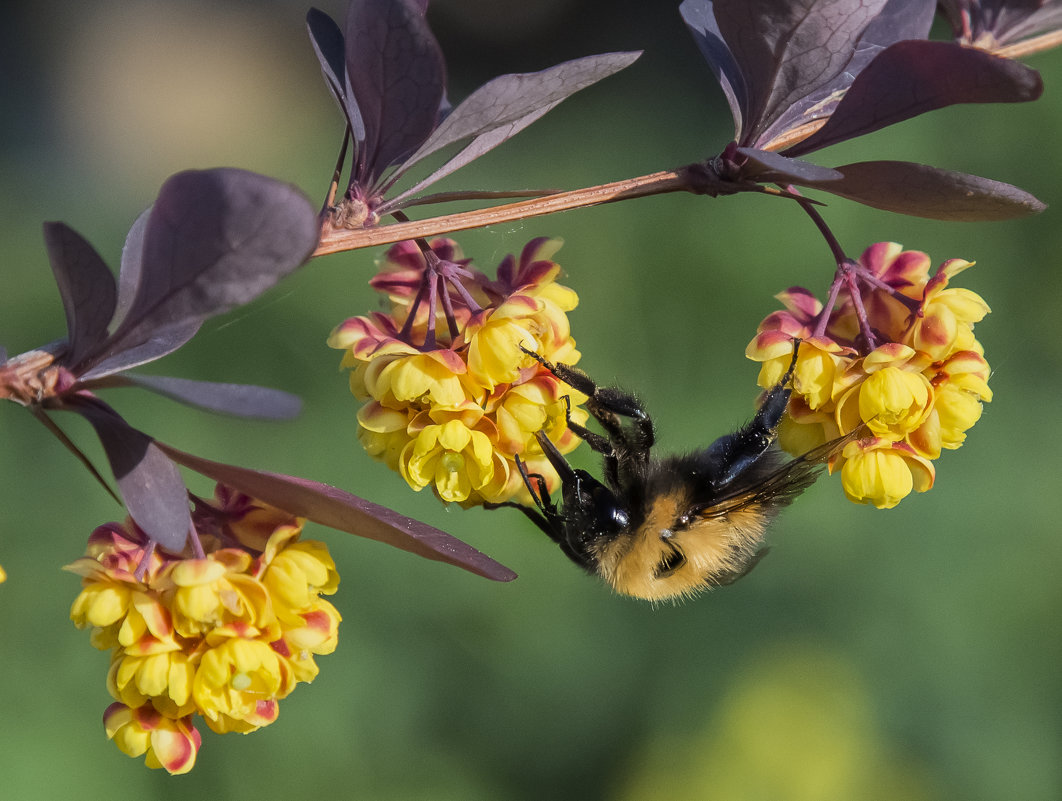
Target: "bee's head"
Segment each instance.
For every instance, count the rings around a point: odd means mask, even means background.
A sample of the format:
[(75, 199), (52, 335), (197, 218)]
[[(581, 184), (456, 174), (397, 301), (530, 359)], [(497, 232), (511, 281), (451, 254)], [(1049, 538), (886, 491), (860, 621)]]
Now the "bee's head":
[(540, 432), (537, 437), (547, 458), (561, 478), (562, 512), (556, 517), (557, 527), (554, 536), (573, 559), (588, 569), (595, 570), (595, 543), (615, 538), (630, 525), (630, 515), (622, 499), (607, 486), (584, 470), (573, 468), (545, 435)]

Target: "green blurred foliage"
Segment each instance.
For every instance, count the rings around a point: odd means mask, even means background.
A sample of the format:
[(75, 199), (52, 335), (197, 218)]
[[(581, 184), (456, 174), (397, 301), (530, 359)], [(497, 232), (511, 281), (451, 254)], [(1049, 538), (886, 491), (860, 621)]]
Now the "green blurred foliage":
[[(78, 579), (57, 569), (80, 555), (90, 530), (122, 513), (57, 442), (17, 407), (1, 408), (3, 500), (0, 687), (0, 771), (4, 798), (97, 799), (152, 797), (423, 799), (941, 799), (1050, 801), (1062, 797), (1060, 513), (1059, 402), (1062, 347), (1053, 337), (1062, 285), (1056, 262), (1062, 231), (1052, 209), (1036, 219), (979, 225), (912, 220), (832, 199), (823, 213), (850, 254), (886, 238), (929, 252), (935, 263), (956, 255), (978, 261), (959, 283), (983, 294), (994, 311), (977, 329), (993, 368), (994, 400), (962, 449), (939, 460), (937, 488), (886, 513), (846, 503), (836, 480), (823, 480), (775, 524), (772, 554), (742, 583), (684, 604), (655, 607), (621, 598), (581, 573), (517, 513), (445, 509), (361, 453), (354, 435), (355, 404), (324, 340), (334, 324), (379, 304), (366, 285), (376, 252), (321, 258), (249, 307), (212, 323), (187, 347), (154, 368), (168, 375), (262, 383), (302, 394), (306, 411), (297, 422), (272, 425), (218, 419), (125, 389), (107, 396), (130, 420), (169, 442), (208, 457), (325, 480), (440, 526), (517, 570), (521, 579), (504, 586), (370, 542), (311, 527), (331, 547), (344, 580), (334, 601), (344, 616), (338, 652), (320, 659), (321, 676), (282, 702), (279, 722), (248, 737), (205, 735), (193, 774), (174, 779), (121, 755), (102, 734), (107, 661), (66, 618)], [(0, 127), (0, 342), (14, 354), (61, 336), (64, 322), (39, 235), (42, 220), (61, 219), (83, 233), (115, 267), (125, 231), (168, 174), (187, 167), (236, 165), (294, 181), (316, 199), (323, 196), (342, 129), (305, 37), (301, 3), (126, 2), (9, 4), (1, 14)], [(796, 283), (822, 294), (831, 278), (830, 253), (800, 210), (770, 198), (666, 196), (574, 212), (460, 235), (464, 250), (485, 270), (538, 234), (565, 238), (559, 257), (582, 301), (571, 319), (587, 371), (639, 391), (658, 422), (663, 448), (695, 448), (740, 423), (751, 412), (756, 368), (742, 353), (777, 291)], [(439, 2), (431, 13), (451, 62), (453, 99), (489, 76), (609, 49), (648, 48), (637, 65), (571, 101), (445, 185), (453, 188), (576, 187), (671, 167), (718, 152), (732, 133), (721, 96), (669, 4), (544, 3), (517, 25), (509, 16), (526, 4)], [(1061, 53), (1032, 58), (1048, 87), (1038, 104), (948, 109), (815, 156), (824, 165), (874, 157), (910, 159), (1008, 180), (1058, 204)], [(91, 455), (101, 457), (86, 425), (61, 420)]]

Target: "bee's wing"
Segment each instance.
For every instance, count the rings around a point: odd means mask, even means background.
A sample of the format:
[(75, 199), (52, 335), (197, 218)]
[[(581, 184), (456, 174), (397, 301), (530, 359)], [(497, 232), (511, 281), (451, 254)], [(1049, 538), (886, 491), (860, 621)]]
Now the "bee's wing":
[(730, 488), (732, 492), (698, 512), (701, 518), (718, 518), (751, 506), (781, 507), (788, 504), (813, 483), (830, 458), (850, 442), (866, 435), (866, 427), (862, 426), (853, 432), (828, 442), (786, 462), (780, 467), (751, 486)]

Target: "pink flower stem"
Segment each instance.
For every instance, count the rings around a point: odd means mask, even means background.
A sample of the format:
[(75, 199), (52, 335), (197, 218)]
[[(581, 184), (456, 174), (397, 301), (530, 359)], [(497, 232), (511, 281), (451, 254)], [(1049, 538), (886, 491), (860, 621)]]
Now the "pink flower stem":
[(811, 336), (816, 337), (824, 336), (829, 320), (830, 315), (836, 304), (838, 295), (843, 283), (843, 280), (838, 270), (829, 289), (827, 301), (822, 310), (816, 319), (816, 325)]
[(427, 284), (422, 280), (399, 335), (399, 339), (404, 342), (411, 344), (411, 333), (417, 310), (422, 303), (427, 289)]
[(141, 556), (140, 560), (134, 573), (134, 577), (137, 582), (142, 582), (152, 557), (156, 548), (156, 542), (150, 539), (147, 545)]
[[(827, 303), (818, 317), (814, 331), (815, 336), (823, 335), (828, 325), (829, 319), (835, 307), (842, 285), (847, 289), (854, 304), (861, 331), (871, 351), (877, 346), (862, 299), (859, 284), (860, 279), (872, 286), (892, 292), (892, 288), (870, 273), (857, 262), (847, 257), (842, 248), (823, 218), (809, 201), (796, 201), (810, 217), (826, 240), (836, 263), (835, 275), (829, 291)], [(795, 187), (789, 186), (786, 191), (797, 193)]]
[(868, 352), (877, 348), (876, 339), (872, 331), (858, 284), (859, 277), (863, 277), (860, 266), (852, 260), (846, 260), (841, 268), (843, 272), (843, 277), (854, 304), (861, 331), (867, 343)]

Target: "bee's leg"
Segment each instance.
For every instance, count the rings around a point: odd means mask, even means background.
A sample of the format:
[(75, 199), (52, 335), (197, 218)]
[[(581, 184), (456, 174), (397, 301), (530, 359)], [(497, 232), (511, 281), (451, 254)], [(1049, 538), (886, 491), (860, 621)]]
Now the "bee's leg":
[(518, 509), (523, 513), (556, 543), (562, 544), (564, 539), (563, 521), (555, 505), (551, 500), (545, 480), (541, 474), (530, 474), (525, 463), (516, 455), (516, 465), (527, 488), (537, 508), (532, 508), (520, 503), (508, 501), (498, 503), (484, 502), (484, 508), (491, 509), (506, 507)]
[[(578, 391), (588, 396), (587, 409), (608, 433), (609, 439), (594, 435), (584, 427), (571, 423), (569, 410), (569, 428), (590, 444), (591, 448), (600, 453), (607, 454), (614, 450), (609, 440), (619, 441), (628, 452), (646, 455), (656, 438), (652, 421), (636, 397), (615, 387), (600, 387), (584, 372), (568, 365), (552, 363), (533, 351), (522, 349), (557, 377)], [(620, 418), (628, 418), (634, 421), (637, 435), (633, 442), (624, 429)]]
[(719, 438), (709, 448), (707, 453), (712, 466), (713, 485), (724, 486), (758, 462), (768, 450), (776, 438), (776, 430), (785, 413), (792, 390), (788, 385), (791, 381), (797, 359), (800, 340), (795, 340), (793, 356), (789, 368), (778, 384), (766, 392), (763, 402), (752, 420), (736, 432)]
[(592, 450), (607, 457), (615, 457), (615, 450), (611, 439), (596, 433), (575, 422), (571, 418), (571, 404), (570, 397), (566, 395), (562, 397), (566, 406), (566, 420), (567, 426), (574, 434), (587, 443)]

